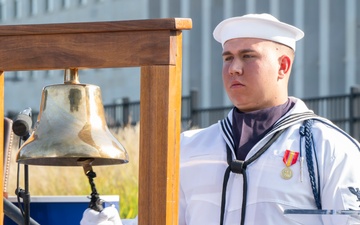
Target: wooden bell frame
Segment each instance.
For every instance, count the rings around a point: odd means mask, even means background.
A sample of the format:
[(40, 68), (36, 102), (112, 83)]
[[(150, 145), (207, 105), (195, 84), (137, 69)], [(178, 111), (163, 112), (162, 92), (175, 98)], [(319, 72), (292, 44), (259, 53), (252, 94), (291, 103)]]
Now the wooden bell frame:
[[(141, 67), (140, 106), (140, 119), (141, 123), (140, 136), (139, 181), (139, 203), (138, 207), (139, 217), (139, 225), (178, 225), (179, 166), (179, 141), (181, 126), (182, 30), (192, 29), (192, 20), (187, 18), (168, 18), (164, 19), (76, 23), (24, 25), (8, 25), (0, 26), (0, 96), (2, 100), (0, 104), (0, 128), (4, 128), (4, 77), (6, 71), (49, 70), (54, 70), (72, 68), (95, 68)], [(0, 177), (3, 177), (3, 160), (0, 160)], [(4, 142), (3, 135), (0, 135), (0, 146), (3, 150)], [(3, 204), (0, 204), (0, 209), (3, 213)]]

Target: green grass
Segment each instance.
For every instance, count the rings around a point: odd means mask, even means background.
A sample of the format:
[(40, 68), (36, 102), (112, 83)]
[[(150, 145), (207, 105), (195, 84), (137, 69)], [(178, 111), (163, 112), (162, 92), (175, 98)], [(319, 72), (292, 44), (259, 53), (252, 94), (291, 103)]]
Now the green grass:
[[(94, 181), (97, 191), (100, 195), (118, 195), (120, 199), (120, 214), (121, 218), (134, 218), (138, 213), (138, 181), (139, 141), (139, 125), (133, 127), (129, 126), (115, 131), (113, 131), (114, 135), (122, 144), (126, 149), (129, 155), (130, 162), (126, 164), (107, 166), (93, 166), (93, 170), (97, 175)], [(87, 176), (85, 175), (82, 167), (29, 166), (29, 189), (31, 196), (49, 196), (90, 195), (91, 189)], [(13, 196), (17, 185), (17, 163), (15, 162), (17, 151), (17, 145), (15, 140), (14, 142), (15, 148), (12, 152), (12, 163), (10, 169), (9, 181), (7, 189), (9, 196)], [(23, 167), (21, 164), (20, 184), (19, 186), (24, 189)]]

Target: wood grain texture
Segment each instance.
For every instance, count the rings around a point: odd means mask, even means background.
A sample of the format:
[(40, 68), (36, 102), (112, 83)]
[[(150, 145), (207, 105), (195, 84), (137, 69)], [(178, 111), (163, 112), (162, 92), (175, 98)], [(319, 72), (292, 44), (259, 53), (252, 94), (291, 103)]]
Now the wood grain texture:
[(173, 19), (159, 19), (127, 21), (98, 22), (84, 23), (54, 24), (20, 25), (12, 25), (0, 26), (0, 70), (5, 71), (40, 70), (51, 70), (71, 68), (104, 68), (131, 67), (149, 65), (164, 65), (175, 64), (175, 57), (171, 47), (176, 45), (171, 44), (174, 40), (171, 38), (176, 30), (181, 29), (190, 29), (192, 24), (190, 19), (171, 18)]
[(143, 31), (135, 31), (130, 33), (124, 32), (91, 33), (65, 34), (11, 36), (0, 37), (0, 46), (6, 46), (5, 49), (0, 50), (0, 70), (9, 71), (34, 70), (45, 70), (75, 68), (101, 68), (132, 67), (146, 65), (160, 65), (175, 64), (174, 58), (169, 51), (171, 40), (171, 31), (155, 31), (151, 32)]
[(141, 68), (141, 90), (146, 90), (141, 92), (140, 106), (141, 118), (141, 125), (140, 136), (147, 136), (140, 142), (139, 185), (139, 224), (161, 224), (174, 225), (178, 224), (179, 173), (179, 165), (180, 147), (179, 147), (181, 124), (181, 32), (177, 32), (177, 45), (176, 49), (178, 57), (176, 65), (164, 66), (149, 66)]
[(44, 35), (49, 34), (54, 34), (83, 33), (95, 33), (118, 32), (146, 31), (165, 30), (187, 30), (192, 28), (192, 20), (188, 18), (164, 18), (162, 19), (134, 20), (124, 21), (115, 21), (93, 22), (71, 23), (63, 23), (41, 24), (10, 25), (4, 25), (0, 26), (0, 36), (13, 36), (36, 35), (40, 34)]
[(140, 136), (147, 136), (140, 142), (139, 185), (139, 224), (177, 224), (178, 214), (179, 172), (179, 139), (180, 131), (181, 91), (178, 90), (181, 86), (176, 66), (150, 66), (148, 67), (142, 67), (141, 84), (141, 89), (146, 91), (141, 93), (141, 125)]

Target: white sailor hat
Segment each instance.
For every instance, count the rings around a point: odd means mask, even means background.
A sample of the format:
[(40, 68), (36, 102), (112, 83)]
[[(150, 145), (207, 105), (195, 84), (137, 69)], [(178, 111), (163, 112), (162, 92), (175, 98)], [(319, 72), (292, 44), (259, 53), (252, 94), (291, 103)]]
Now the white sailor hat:
[(223, 47), (225, 42), (231, 39), (238, 38), (258, 38), (262, 39), (269, 40), (280, 43), (290, 47), (295, 51), (296, 42), (304, 37), (304, 32), (301, 30), (291, 25), (281, 22), (276, 18), (269, 14), (264, 13), (262, 14), (249, 14), (242, 16), (238, 17), (234, 17), (224, 20), (217, 25), (213, 32), (213, 35), (216, 41), (220, 42)]

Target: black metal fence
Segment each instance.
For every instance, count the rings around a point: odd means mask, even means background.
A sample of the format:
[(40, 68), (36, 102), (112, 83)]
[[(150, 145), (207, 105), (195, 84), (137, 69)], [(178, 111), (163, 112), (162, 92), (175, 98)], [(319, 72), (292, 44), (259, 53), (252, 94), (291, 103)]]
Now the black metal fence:
[[(360, 140), (360, 88), (352, 88), (350, 94), (333, 96), (303, 99), (307, 106), (320, 116), (326, 117), (358, 140)], [(195, 127), (202, 128), (210, 125), (227, 116), (228, 112), (231, 110), (232, 106), (222, 107), (199, 108), (197, 93), (194, 91), (188, 96), (182, 98), (182, 112), (181, 116), (182, 124), (182, 129), (185, 130)], [(108, 126), (111, 127), (115, 127), (122, 126), (126, 124), (136, 124), (140, 119), (140, 102), (129, 102), (126, 99), (123, 103), (114, 105), (104, 105)]]
[[(319, 115), (327, 118), (358, 140), (360, 140), (360, 88), (352, 88), (350, 94), (324, 97), (312, 98), (303, 99), (309, 108)], [(231, 110), (232, 106), (222, 107), (200, 108), (198, 102), (198, 95), (196, 91), (193, 91), (190, 96), (186, 96), (182, 98), (182, 110), (181, 114), (182, 126), (182, 130), (186, 130), (194, 127), (201, 128), (208, 126), (227, 116), (228, 112)], [(105, 116), (109, 128), (116, 128), (130, 124), (134, 125), (140, 121), (140, 101), (131, 102), (126, 98), (124, 98), (122, 103), (116, 104), (104, 105)], [(8, 113), (7, 117), (11, 118), (15, 117), (14, 113)], [(33, 120), (36, 121), (37, 113), (33, 111)]]

